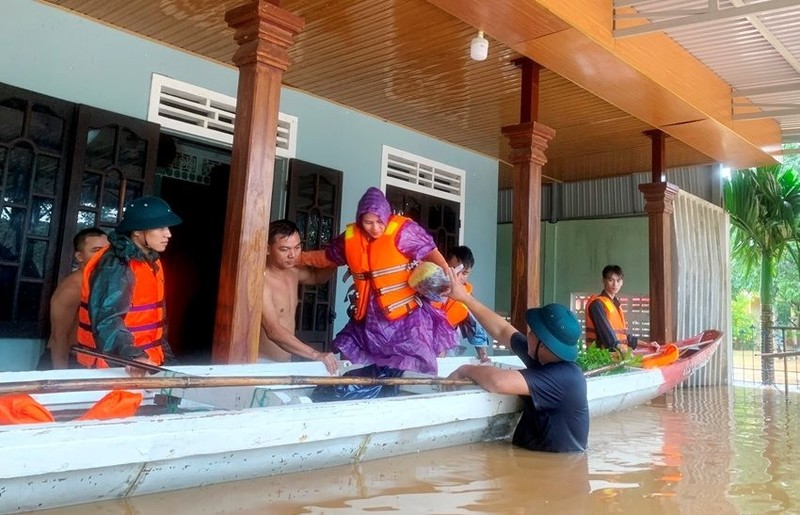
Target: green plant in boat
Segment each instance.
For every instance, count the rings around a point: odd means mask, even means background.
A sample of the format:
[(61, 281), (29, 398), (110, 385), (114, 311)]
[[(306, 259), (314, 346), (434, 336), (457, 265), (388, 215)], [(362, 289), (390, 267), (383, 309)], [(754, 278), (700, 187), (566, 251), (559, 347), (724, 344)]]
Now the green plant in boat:
[[(617, 363), (621, 360), (625, 362), (627, 366), (635, 366), (641, 363), (642, 359), (641, 356), (634, 356), (629, 348), (621, 357), (619, 352), (614, 352), (591, 345), (587, 347), (581, 345), (576, 362), (581, 368), (585, 372), (611, 365)], [(624, 366), (609, 372), (610, 373), (618, 373), (624, 371)]]

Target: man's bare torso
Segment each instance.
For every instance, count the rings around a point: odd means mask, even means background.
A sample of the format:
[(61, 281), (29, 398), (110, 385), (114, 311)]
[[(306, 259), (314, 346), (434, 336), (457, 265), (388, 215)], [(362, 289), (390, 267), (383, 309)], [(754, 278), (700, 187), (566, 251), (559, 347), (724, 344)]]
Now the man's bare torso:
[(51, 317), (51, 331), (60, 333), (60, 334), (70, 346), (77, 342), (78, 309), (80, 304), (80, 299), (83, 275), (81, 270), (76, 270), (67, 275), (58, 285), (53, 297), (53, 301), (60, 308), (56, 310), (55, 317)]
[[(290, 268), (281, 270), (268, 267), (264, 271), (264, 291), (273, 301), (280, 324), (294, 334), (295, 328), (295, 315), (298, 299), (297, 295), (300, 271), (296, 268)], [(292, 355), (267, 338), (265, 331), (262, 326), (260, 334), (259, 357), (275, 361), (286, 362), (290, 361)]]

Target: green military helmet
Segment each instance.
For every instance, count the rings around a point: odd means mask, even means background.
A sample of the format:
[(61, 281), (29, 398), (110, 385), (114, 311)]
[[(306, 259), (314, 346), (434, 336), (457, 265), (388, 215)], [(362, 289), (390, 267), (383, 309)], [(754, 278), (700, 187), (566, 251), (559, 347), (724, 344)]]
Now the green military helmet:
[(174, 226), (181, 223), (182, 219), (173, 212), (170, 207), (163, 199), (153, 196), (145, 196), (130, 201), (126, 206), (122, 220), (115, 230), (119, 233), (129, 233), (133, 231), (140, 231)]

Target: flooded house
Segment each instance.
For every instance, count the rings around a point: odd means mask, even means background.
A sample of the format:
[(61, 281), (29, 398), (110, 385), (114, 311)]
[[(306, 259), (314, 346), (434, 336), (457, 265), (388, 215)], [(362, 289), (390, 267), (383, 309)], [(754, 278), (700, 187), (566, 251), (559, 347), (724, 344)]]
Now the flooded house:
[[(306, 249), (322, 248), (353, 219), (358, 198), (370, 186), (380, 186), (397, 212), (414, 218), (430, 231), (442, 251), (461, 243), (471, 247), (478, 263), (472, 277), (477, 297), (517, 323), (524, 307), (556, 301), (580, 310), (583, 297), (599, 288), (599, 270), (611, 261), (626, 268), (626, 291), (641, 334), (668, 341), (711, 327), (724, 330), (730, 315), (724, 292), (729, 283), (726, 214), (719, 208), (722, 170), (776, 162), (786, 119), (759, 108), (771, 92), (736, 93), (726, 63), (702, 58), (710, 50), (695, 42), (702, 30), (751, 16), (752, 10), (693, 22), (665, 24), (634, 17), (654, 2), (630, 2), (617, 9), (594, 2), (516, 1), (499, 4), (459, 0), (242, 1), (180, 0), (6, 0), (0, 10), (0, 226), (0, 370), (34, 369), (48, 334), (48, 301), (58, 280), (73, 269), (71, 239), (83, 227), (115, 228), (126, 202), (141, 195), (160, 195), (184, 218), (163, 258), (168, 274), (169, 339), (180, 360), (244, 363), (256, 359), (259, 298), (268, 220), (287, 217), (299, 223)], [(298, 337), (323, 350), (346, 321), (344, 269), (327, 285), (302, 289), (298, 313)], [(712, 381), (724, 381), (725, 359), (722, 351)]]

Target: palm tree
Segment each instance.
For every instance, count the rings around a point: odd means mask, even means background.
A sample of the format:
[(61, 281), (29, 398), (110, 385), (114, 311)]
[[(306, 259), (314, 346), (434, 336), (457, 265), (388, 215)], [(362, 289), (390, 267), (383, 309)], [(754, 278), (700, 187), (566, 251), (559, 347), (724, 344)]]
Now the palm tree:
[[(733, 227), (733, 255), (750, 270), (760, 263), (761, 322), (762, 336), (762, 353), (774, 352), (772, 328), (773, 324), (773, 279), (775, 275), (775, 264), (789, 243), (797, 240), (800, 215), (800, 178), (793, 169), (776, 165), (735, 171), (723, 188), (724, 202)], [(762, 384), (774, 384), (774, 368), (772, 358), (762, 358)]]

